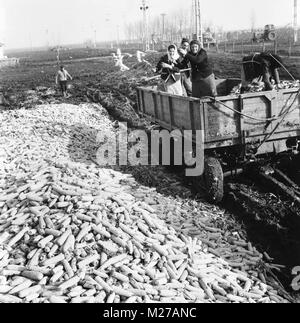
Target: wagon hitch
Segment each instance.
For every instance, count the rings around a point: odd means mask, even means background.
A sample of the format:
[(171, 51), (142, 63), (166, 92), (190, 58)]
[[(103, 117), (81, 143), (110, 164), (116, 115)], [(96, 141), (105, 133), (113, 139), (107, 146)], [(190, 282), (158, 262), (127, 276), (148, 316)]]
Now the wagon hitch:
[(269, 165), (265, 165), (267, 166), (258, 167), (254, 173), (252, 172), (248, 174), (265, 187), (269, 189), (276, 194), (280, 194), (290, 200), (296, 205), (300, 206), (300, 190), (299, 186), (280, 170)]

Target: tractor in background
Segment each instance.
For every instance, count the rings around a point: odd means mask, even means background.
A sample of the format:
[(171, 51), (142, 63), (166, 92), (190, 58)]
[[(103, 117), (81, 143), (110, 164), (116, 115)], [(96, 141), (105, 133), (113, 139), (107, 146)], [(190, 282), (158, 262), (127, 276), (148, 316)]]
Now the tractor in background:
[(255, 42), (271, 42), (276, 40), (277, 36), (277, 34), (275, 26), (272, 24), (270, 24), (265, 26), (264, 30), (260, 30), (255, 32), (252, 40)]

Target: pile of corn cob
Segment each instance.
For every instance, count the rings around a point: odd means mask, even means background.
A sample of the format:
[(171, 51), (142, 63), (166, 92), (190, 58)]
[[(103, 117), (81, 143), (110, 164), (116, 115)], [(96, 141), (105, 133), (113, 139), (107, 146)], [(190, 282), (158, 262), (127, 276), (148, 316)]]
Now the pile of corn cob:
[(269, 286), (259, 272), (255, 272), (255, 267), (263, 257), (250, 245), (232, 235), (231, 246), (218, 242), (223, 233), (207, 225), (199, 209), (180, 204), (169, 198), (169, 203), (153, 189), (142, 187), (129, 175), (96, 166), (81, 155), (70, 158), (70, 134), (67, 127), (75, 123), (78, 113), (82, 123), (87, 123), (92, 133), (87, 152), (94, 148), (94, 131), (100, 129), (110, 131), (109, 119), (100, 112), (96, 113), (93, 106), (70, 107), (48, 106), (39, 108), (31, 113), (23, 111), (1, 115), (4, 126), (1, 130), (2, 166), (0, 176), (0, 302), (67, 303), (135, 303), (236, 302), (259, 302), (264, 303), (285, 301), (273, 287)]
[(107, 302), (181, 302), (276, 302), (283, 301), (274, 290), (258, 279), (251, 278), (246, 273), (232, 267), (225, 260), (206, 251), (201, 241), (176, 232), (172, 226), (168, 226), (156, 215), (156, 210), (143, 201), (138, 201), (134, 194), (135, 181), (129, 175), (125, 175), (109, 170), (67, 162), (53, 164), (44, 164), (26, 176), (15, 181), (4, 184), (0, 198), (0, 247), (0, 302)]

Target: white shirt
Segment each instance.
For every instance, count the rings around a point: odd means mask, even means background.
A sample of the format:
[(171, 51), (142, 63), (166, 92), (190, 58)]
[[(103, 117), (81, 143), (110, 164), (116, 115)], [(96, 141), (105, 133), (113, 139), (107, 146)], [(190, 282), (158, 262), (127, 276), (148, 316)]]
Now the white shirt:
[(67, 78), (72, 79), (71, 75), (64, 69), (63, 71), (61, 70), (58, 71), (56, 78), (56, 82), (61, 81), (59, 82), (63, 81), (67, 81), (69, 79)]

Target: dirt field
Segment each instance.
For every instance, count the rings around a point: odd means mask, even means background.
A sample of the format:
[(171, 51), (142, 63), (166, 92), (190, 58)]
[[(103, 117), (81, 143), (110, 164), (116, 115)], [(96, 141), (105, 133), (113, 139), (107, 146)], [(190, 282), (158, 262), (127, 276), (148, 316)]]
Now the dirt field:
[[(159, 193), (166, 197), (171, 196), (191, 202), (204, 203), (203, 209), (208, 210), (212, 218), (214, 213), (223, 214), (215, 223), (212, 219), (212, 224), (222, 231), (238, 232), (240, 236), (249, 241), (261, 252), (267, 252), (275, 263), (285, 267), (274, 267), (262, 270), (275, 283), (278, 278), (290, 296), (297, 297), (290, 287), (293, 277), (291, 273), (294, 267), (300, 265), (300, 241), (299, 237), (300, 223), (300, 208), (291, 205), (289, 200), (279, 194), (275, 194), (270, 190), (248, 177), (241, 177), (230, 181), (227, 186), (227, 195), (223, 204), (219, 207), (209, 205), (191, 189), (191, 183), (185, 181), (180, 172), (169, 172), (163, 168), (151, 168), (128, 169), (124, 171), (132, 173), (140, 184), (150, 187), (155, 187)], [(136, 114), (134, 110), (136, 98), (135, 93), (136, 86), (148, 84), (142, 78), (153, 75), (149, 68), (137, 65), (134, 58), (125, 59), (124, 63), (132, 68), (128, 73), (120, 73), (112, 65), (111, 59), (103, 57), (93, 59), (91, 53), (85, 56), (83, 52), (75, 54), (71, 53), (65, 53), (65, 64), (66, 68), (74, 78), (70, 92), (72, 97), (63, 100), (54, 85), (57, 64), (52, 56), (35, 53), (23, 60), (19, 68), (2, 70), (0, 76), (0, 91), (9, 103), (3, 110), (13, 110), (21, 108), (32, 109), (35, 105), (48, 104), (78, 104), (96, 102), (106, 108), (113, 119), (129, 121), (131, 127), (148, 127), (147, 120), (141, 120)], [(216, 76), (223, 78), (240, 78), (240, 67), (241, 57), (237, 55), (210, 54)], [(300, 59), (285, 59), (286, 66), (296, 79), (300, 79)], [(149, 57), (149, 61), (154, 65), (161, 54), (154, 54)], [(287, 75), (284, 71), (281, 78), (288, 79)], [(254, 197), (251, 201), (247, 196)], [(240, 195), (243, 191), (246, 196)]]

